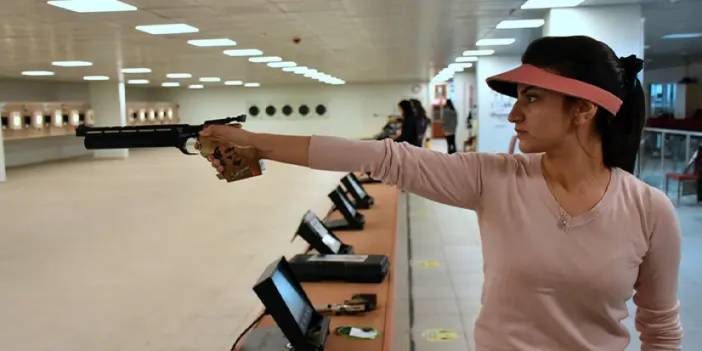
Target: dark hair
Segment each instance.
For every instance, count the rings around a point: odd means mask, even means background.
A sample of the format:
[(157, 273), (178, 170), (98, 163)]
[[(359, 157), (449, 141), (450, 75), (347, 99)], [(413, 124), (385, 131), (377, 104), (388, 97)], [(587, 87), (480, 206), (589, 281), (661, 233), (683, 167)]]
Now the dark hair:
[(413, 107), (410, 101), (408, 100), (401, 100), (398, 105), (402, 110), (402, 116), (405, 118), (411, 118), (415, 116), (414, 113)]
[[(571, 36), (567, 37), (546, 37), (535, 40), (531, 43), (522, 57), (522, 63), (553, 70), (561, 75), (594, 85), (610, 92), (622, 99), (623, 103), (616, 116), (603, 108), (599, 108), (595, 120), (596, 130), (602, 139), (604, 164), (609, 167), (618, 167), (629, 172), (633, 172), (645, 121), (645, 103), (643, 89), (640, 82), (636, 77), (643, 67), (643, 61), (632, 55), (625, 58), (618, 58), (612, 49), (606, 44), (586, 36)], [(571, 103), (578, 98), (568, 97), (566, 103)]]
[(421, 119), (426, 117), (426, 112), (422, 105), (420, 101), (416, 99), (411, 99), (409, 100), (413, 107), (416, 116)]
[(445, 103), (445, 106), (449, 108), (454, 111), (455, 111), (455, 108), (453, 104), (451, 99), (447, 99)]

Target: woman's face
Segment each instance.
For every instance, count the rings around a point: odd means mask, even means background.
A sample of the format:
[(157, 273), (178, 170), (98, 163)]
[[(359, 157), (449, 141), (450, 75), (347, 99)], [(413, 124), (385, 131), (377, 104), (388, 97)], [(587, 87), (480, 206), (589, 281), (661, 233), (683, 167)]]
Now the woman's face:
[(519, 147), (522, 152), (531, 153), (546, 152), (560, 147), (568, 135), (575, 132), (575, 127), (564, 106), (565, 95), (556, 92), (531, 86), (518, 84), (518, 98), (509, 115), (509, 121), (515, 124), (515, 130), (519, 139)]

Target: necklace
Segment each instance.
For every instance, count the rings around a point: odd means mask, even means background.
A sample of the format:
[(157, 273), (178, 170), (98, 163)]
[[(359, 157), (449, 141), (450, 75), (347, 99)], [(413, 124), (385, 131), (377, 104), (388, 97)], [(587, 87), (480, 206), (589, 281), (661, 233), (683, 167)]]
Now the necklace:
[(558, 226), (563, 232), (567, 232), (568, 230), (568, 225), (569, 217), (567, 213), (562, 209), (560, 209), (560, 214), (559, 219)]

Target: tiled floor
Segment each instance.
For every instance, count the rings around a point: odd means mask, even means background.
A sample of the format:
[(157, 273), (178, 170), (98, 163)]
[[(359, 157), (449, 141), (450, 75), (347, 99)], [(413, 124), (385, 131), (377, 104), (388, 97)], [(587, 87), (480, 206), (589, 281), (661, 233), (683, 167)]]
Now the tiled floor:
[[(480, 240), (475, 212), (447, 206), (410, 194), (408, 202), (410, 221), (409, 229), (412, 263), (412, 295), (414, 315), (413, 338), (417, 351), (473, 350), (472, 332), (474, 321), (480, 308), (480, 293), (483, 280)], [(685, 329), (684, 350), (702, 350), (702, 259), (702, 205), (694, 205), (694, 197), (687, 197), (678, 211), (683, 233), (683, 259), (681, 265), (680, 282), (681, 318)], [(454, 341), (429, 342), (422, 335), (427, 329), (448, 329), (456, 332), (457, 337)], [(628, 318), (625, 323), (633, 337), (627, 351), (640, 350), (638, 335), (634, 329), (633, 318)], [(432, 145), (434, 149), (445, 150), (445, 144), (436, 139)], [(630, 313), (633, 317), (634, 308), (630, 302)]]

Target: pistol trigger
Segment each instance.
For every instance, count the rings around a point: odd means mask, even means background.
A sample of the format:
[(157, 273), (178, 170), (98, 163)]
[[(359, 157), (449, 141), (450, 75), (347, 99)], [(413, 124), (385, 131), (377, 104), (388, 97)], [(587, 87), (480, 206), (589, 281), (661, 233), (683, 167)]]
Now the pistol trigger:
[(185, 144), (182, 145), (177, 148), (184, 154), (189, 155), (197, 155), (197, 153), (193, 153), (189, 151), (185, 145)]

